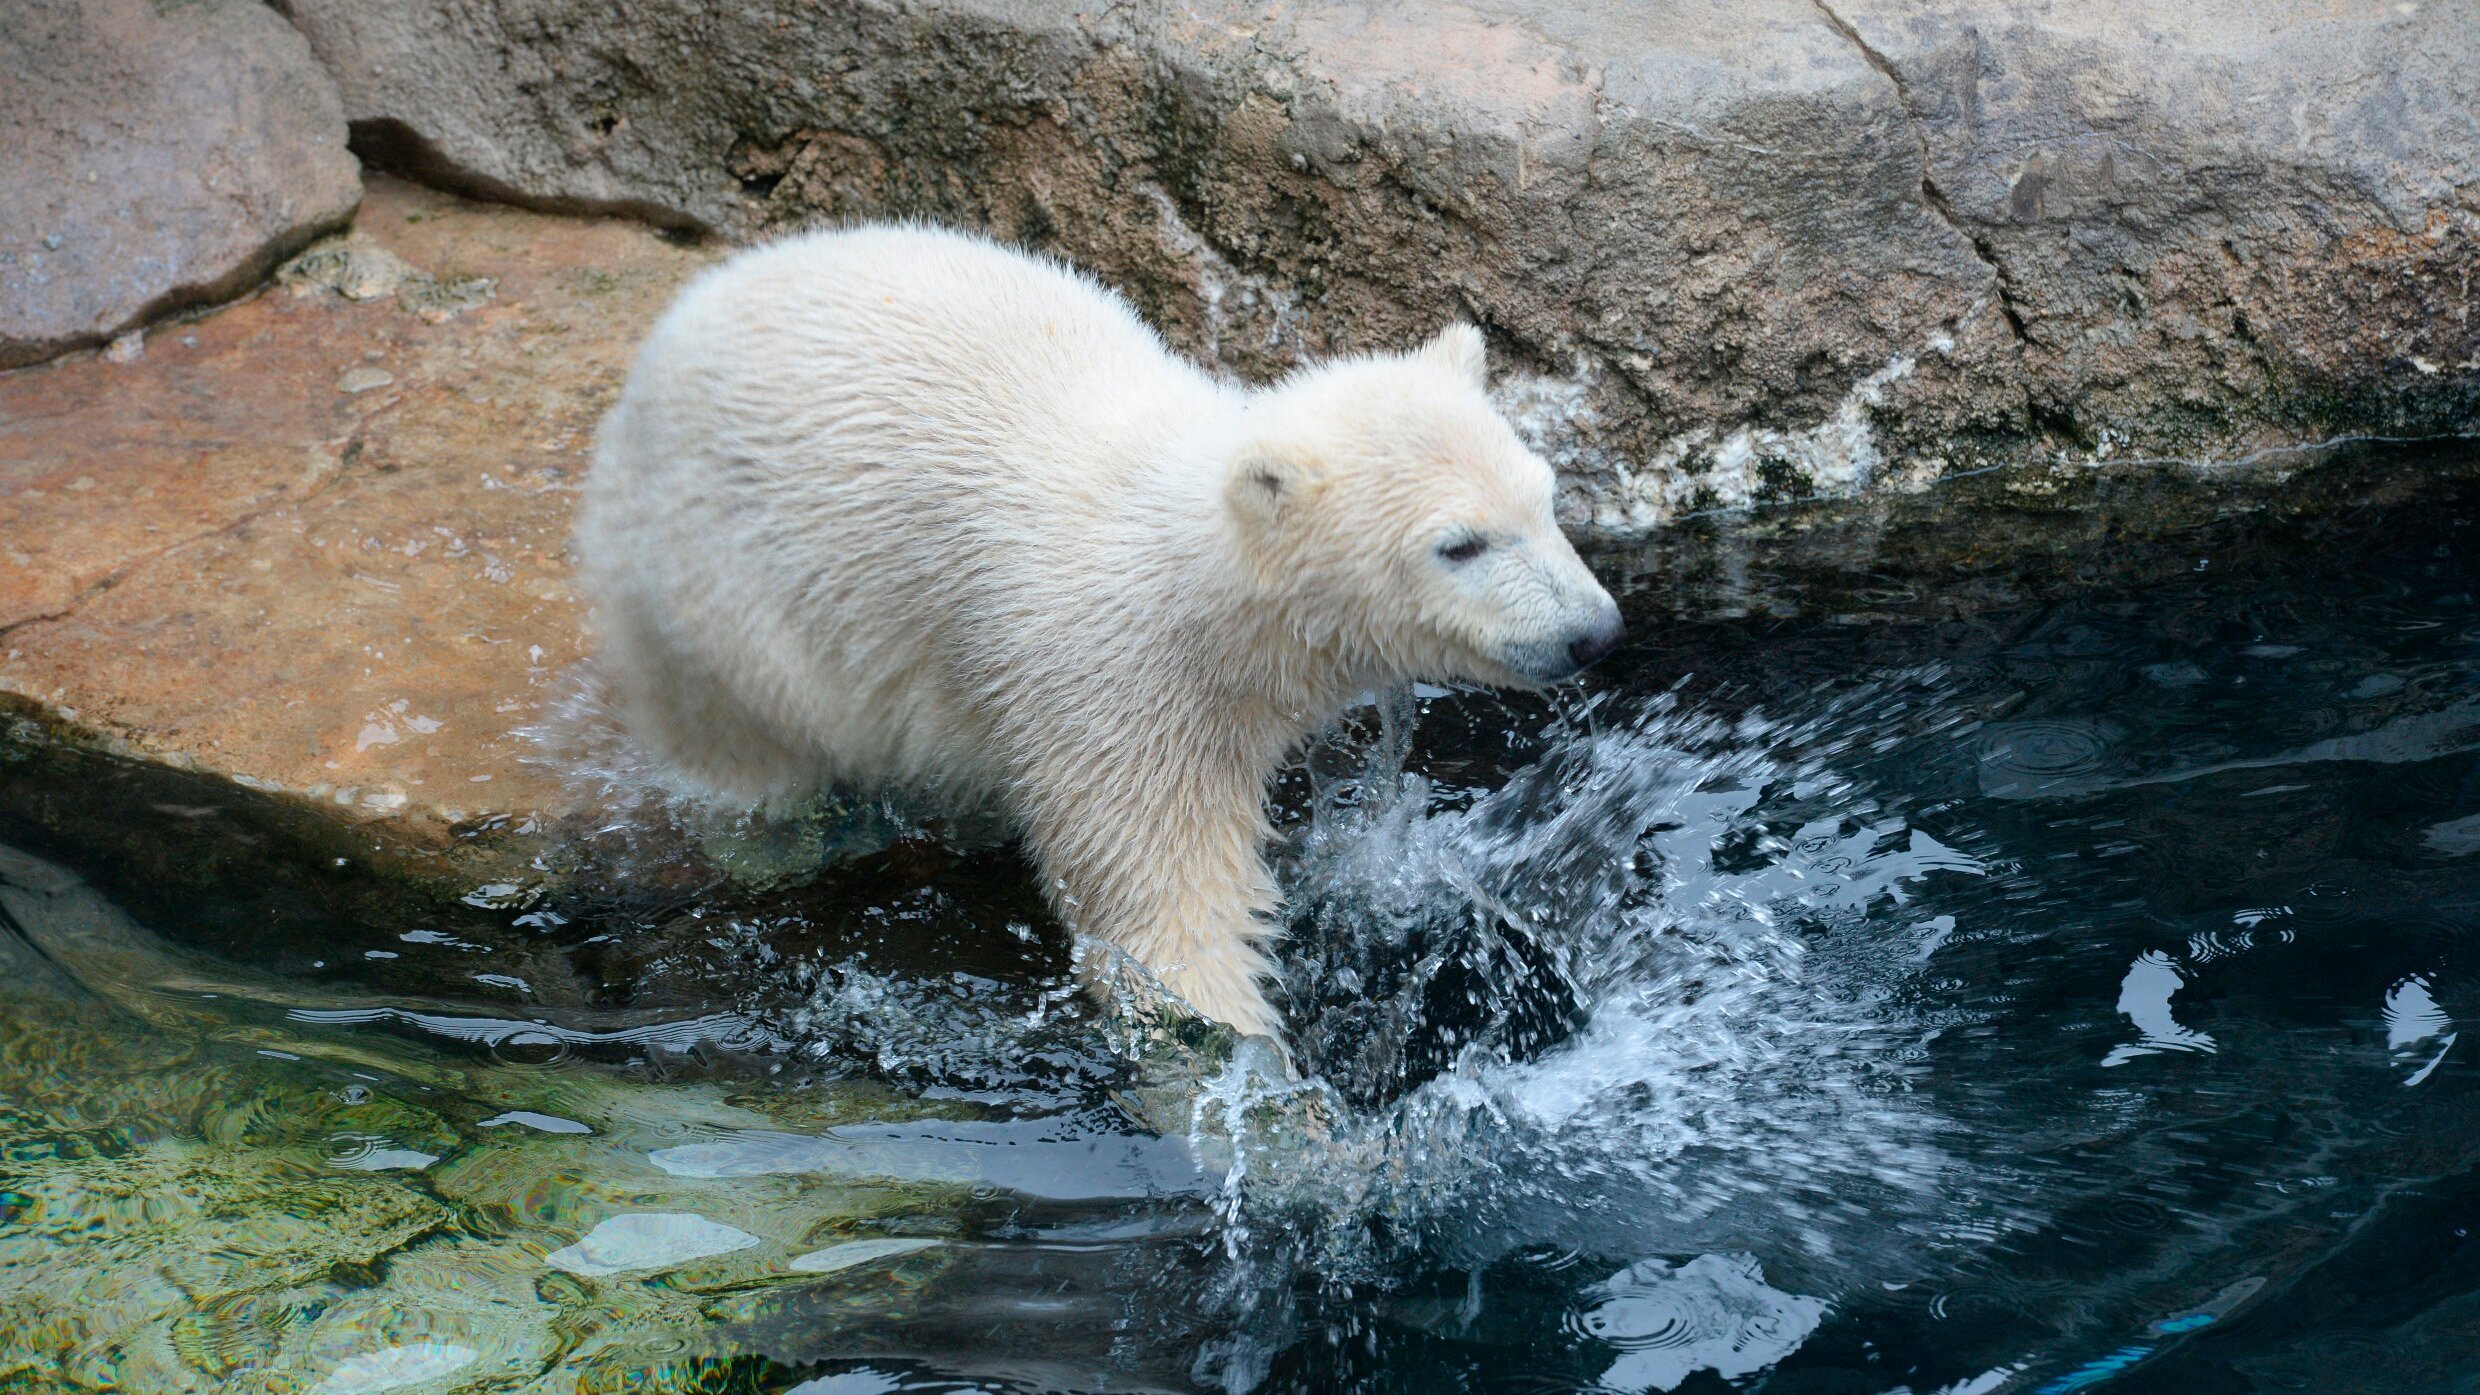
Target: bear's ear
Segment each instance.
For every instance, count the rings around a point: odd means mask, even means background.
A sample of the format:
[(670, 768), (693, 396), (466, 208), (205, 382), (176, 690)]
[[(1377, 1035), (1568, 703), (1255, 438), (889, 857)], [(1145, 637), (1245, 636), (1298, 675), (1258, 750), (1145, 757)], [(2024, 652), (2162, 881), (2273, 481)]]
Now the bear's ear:
[(1296, 517), (1315, 484), (1315, 471), (1308, 462), (1291, 452), (1258, 443), (1243, 448), (1234, 458), (1225, 486), (1225, 504), (1242, 524), (1253, 531), (1269, 531)]
[(1486, 346), (1481, 332), (1469, 323), (1450, 323), (1414, 353), (1418, 359), (1463, 377), (1475, 388), (1486, 388)]

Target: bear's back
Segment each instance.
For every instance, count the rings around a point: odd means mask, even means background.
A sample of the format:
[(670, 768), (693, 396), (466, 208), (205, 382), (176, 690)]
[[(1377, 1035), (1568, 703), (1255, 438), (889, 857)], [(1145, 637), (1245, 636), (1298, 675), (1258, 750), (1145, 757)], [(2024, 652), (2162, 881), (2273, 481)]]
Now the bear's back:
[(752, 434), (748, 446), (780, 467), (874, 466), (958, 473), (980, 485), (993, 467), (1020, 468), (1075, 457), (1110, 437), (1122, 404), (1211, 390), (1201, 374), (1176, 358), (1125, 302), (1070, 268), (966, 234), (915, 226), (875, 225), (796, 236), (735, 258), (693, 285), (659, 328), (649, 354), (666, 339), (681, 341), (673, 366), (698, 380), (684, 385), (698, 400), (726, 407), (727, 425)]
[(801, 235), (738, 255), (693, 283), (654, 329), (604, 430), (577, 540), (586, 582), (601, 615), (606, 662), (649, 728), (668, 721), (679, 734), (656, 743), (677, 764), (710, 768), (710, 788), (758, 789), (709, 746), (816, 751), (829, 778), (928, 780), (963, 787), (995, 784), (970, 696), (997, 651), (1020, 642), (1117, 566), (1108, 542), (1141, 498), (1159, 507), (1143, 474), (1168, 440), (1235, 399), (1169, 350), (1123, 301), (1068, 268), (970, 236), (902, 225)]

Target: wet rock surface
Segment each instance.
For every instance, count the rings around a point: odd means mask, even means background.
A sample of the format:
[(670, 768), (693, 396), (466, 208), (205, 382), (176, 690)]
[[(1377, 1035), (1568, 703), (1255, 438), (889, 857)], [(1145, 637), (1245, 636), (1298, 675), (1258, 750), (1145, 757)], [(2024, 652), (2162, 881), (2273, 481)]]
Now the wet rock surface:
[(1315, 353), (1398, 344), (1454, 315), (1477, 319), (1533, 378), (1508, 392), (1567, 469), (1570, 516), (1622, 529), (1757, 499), (1902, 488), (1988, 464), (2166, 457), (2221, 460), (2343, 434), (2429, 435), (2469, 431), (2480, 412), (2480, 329), (2470, 316), (2470, 271), (2480, 256), (2480, 100), (2471, 77), (2480, 24), (2466, 5), (2135, 5), (1774, 0), (1752, 5), (1198, 5), (1171, 11), (1001, 0), (925, 4), (551, 5), (476, 17), (442, 2), (387, 8), (298, 0), (287, 8), (337, 78), (365, 155), (455, 187), (552, 208), (614, 210), (741, 235), (825, 217), (928, 215), (1062, 252), (1126, 288), (1183, 344), (1253, 377)]
[(0, 12), (0, 368), (104, 341), (164, 312), (240, 295), (290, 252), (349, 220), (361, 193), (358, 163), (346, 148), (346, 118), (335, 88), (294, 29), (257, 0), (210, 0), (169, 6), (141, 0), (20, 0)]
[[(583, 643), (564, 552), (571, 504), (595, 424), (643, 330), (681, 279), (711, 255), (671, 245), (640, 224), (551, 218), (482, 207), (379, 180), (351, 244), (411, 269), (387, 294), (356, 301), (311, 279), (152, 336), (134, 363), (88, 355), (0, 377), (0, 689), (51, 725), (119, 753), (241, 783), (282, 803), (322, 807), (352, 825), (375, 817), (419, 845), (552, 804), (560, 781), (520, 758), (531, 749), (517, 736)], [(465, 288), (443, 309), (440, 287)]]

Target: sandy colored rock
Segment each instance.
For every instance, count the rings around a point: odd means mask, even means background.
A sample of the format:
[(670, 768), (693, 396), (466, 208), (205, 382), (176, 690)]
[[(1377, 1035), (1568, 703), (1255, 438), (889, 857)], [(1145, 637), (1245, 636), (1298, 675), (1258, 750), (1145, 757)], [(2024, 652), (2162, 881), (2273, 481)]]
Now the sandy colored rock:
[(582, 650), (581, 620), (564, 551), (572, 503), (599, 413), (616, 390), (637, 341), (679, 282), (712, 255), (671, 245), (640, 224), (558, 218), (484, 207), (379, 180), (356, 233), (443, 284), (493, 278), (494, 297), (453, 317), (427, 317), (392, 300), (274, 291), (154, 337), (140, 361), (67, 360), (0, 376), (0, 686), (137, 755), (223, 774), (431, 839), (494, 815), (535, 813), (556, 798), (559, 780), (522, 760), (533, 748), (515, 734)]
[(15, 0), (0, 9), (0, 367), (22, 364), (108, 339), (155, 315), (240, 294), (288, 254), (350, 218), (361, 193), (358, 164), (347, 149), (344, 113), (335, 89), (298, 34), (259, 0), (201, 0), (169, 5), (140, 0)]
[(1402, 345), (1452, 316), (1475, 318), (1532, 378), (1507, 393), (1567, 474), (1569, 516), (1625, 529), (1753, 500), (1909, 487), (1984, 466), (2160, 458), (2225, 461), (2349, 433), (2425, 436), (2480, 427), (2480, 320), (2471, 313), (2480, 245), (2480, 13), (2467, 4), (2228, 0), (2166, 8), (2133, 0), (1795, 0), (1379, 5), (1360, 0), (1098, 7), (1069, 0), (756, 0), (723, 8), (682, 0), (613, 7), (563, 0), (481, 14), (444, 0), (389, 6), (294, 0), (287, 7), (338, 80), (365, 155), (455, 186), (547, 207), (612, 209), (744, 235), (817, 217), (922, 214), (1062, 251), (1128, 290), (1179, 342), (1254, 377), (1320, 351)]

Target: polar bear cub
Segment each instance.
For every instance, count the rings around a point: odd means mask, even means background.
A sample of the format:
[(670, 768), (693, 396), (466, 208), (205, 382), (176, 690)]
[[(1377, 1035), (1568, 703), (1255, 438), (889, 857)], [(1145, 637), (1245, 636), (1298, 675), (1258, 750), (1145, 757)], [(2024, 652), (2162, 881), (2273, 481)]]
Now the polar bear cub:
[(837, 783), (994, 804), (1014, 820), (1064, 922), (1125, 952), (1198, 1011), (1252, 1034), (1278, 1032), (1261, 987), (1278, 894), (1263, 859), (1265, 786), (1289, 751), (1363, 692), (1413, 679), (1531, 686), (1566, 678), (1617, 643), (1620, 615), (1552, 519), (1553, 476), (1486, 400), (1482, 337), (1458, 324), (1410, 353), (1333, 360), (1258, 390), (1221, 384), (1173, 354), (1124, 301), (1068, 267), (967, 235), (910, 226), (869, 226), (796, 237), (738, 255), (689, 286), (652, 332), (603, 428), (575, 543), (600, 630), (600, 662), (626, 727), (693, 790), (718, 800), (785, 805)]

